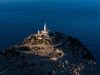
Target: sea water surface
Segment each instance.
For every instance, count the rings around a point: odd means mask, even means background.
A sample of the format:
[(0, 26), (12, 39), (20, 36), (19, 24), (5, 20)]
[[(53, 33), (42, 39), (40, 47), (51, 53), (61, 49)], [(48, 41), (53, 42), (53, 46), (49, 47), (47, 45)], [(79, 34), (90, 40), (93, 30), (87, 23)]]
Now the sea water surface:
[(78, 2), (64, 1), (39, 1), (37, 0), (37, 1), (13, 2), (1, 2), (0, 5), (0, 50), (2, 50), (5, 48), (10, 46), (11, 45), (17, 44), (17, 43), (22, 41), (25, 37), (33, 33), (37, 32), (38, 28), (39, 30), (43, 29), (43, 28), (44, 23), (48, 23), (47, 24), (48, 29), (55, 31), (58, 31), (63, 33), (66, 35), (70, 35), (74, 37), (79, 39), (92, 53), (94, 55), (98, 62), (100, 62), (100, 7), (99, 2), (84, 2), (76, 1)]

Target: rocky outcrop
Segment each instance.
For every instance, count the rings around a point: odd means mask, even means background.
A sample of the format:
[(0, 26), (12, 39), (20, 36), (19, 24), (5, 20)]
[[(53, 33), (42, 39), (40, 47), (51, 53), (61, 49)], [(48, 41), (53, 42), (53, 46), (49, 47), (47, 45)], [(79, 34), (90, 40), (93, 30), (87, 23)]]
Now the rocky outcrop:
[(0, 75), (13, 75), (11, 74), (20, 75), (100, 75), (98, 74), (100, 73), (96, 72), (97, 68), (96, 65), (96, 61), (92, 54), (91, 53), (79, 40), (74, 38), (70, 36), (66, 36), (63, 34), (59, 32), (56, 32), (46, 31), (48, 29), (44, 29), (46, 30), (41, 32), (41, 33), (39, 32), (35, 34), (33, 34), (24, 39), (24, 41), (19, 45), (14, 45), (14, 46), (4, 50), (4, 51), (1, 52), (0, 57)]

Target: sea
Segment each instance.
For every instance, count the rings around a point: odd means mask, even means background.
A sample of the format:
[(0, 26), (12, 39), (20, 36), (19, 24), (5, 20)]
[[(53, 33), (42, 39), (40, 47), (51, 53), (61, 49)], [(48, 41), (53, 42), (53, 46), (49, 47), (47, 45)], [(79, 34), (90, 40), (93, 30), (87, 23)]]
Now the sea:
[(39, 0), (21, 0), (23, 1), (17, 0), (7, 0), (1, 0), (0, 3), (0, 50), (2, 50), (12, 45), (15, 45), (23, 41), (24, 38), (33, 33), (37, 33), (38, 30), (42, 30), (45, 23), (47, 24), (47, 28), (50, 30), (54, 31), (58, 31), (64, 33), (65, 35), (69, 35), (80, 40), (85, 46), (89, 49), (96, 59), (99, 64), (100, 62), (100, 1), (98, 0), (77, 0)]

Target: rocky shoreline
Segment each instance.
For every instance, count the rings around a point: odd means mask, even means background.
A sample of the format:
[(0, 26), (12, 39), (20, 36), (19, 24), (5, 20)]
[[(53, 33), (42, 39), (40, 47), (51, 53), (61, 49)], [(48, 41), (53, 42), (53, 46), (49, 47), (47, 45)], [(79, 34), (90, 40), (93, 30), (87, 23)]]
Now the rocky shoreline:
[[(13, 74), (18, 75), (99, 75), (99, 72), (96, 73), (95, 71), (97, 70), (96, 61), (94, 57), (90, 51), (77, 39), (70, 36), (66, 36), (63, 34), (59, 32), (53, 32), (47, 29), (46, 25), (44, 25), (44, 30), (40, 31), (38, 31), (38, 33), (33, 34), (25, 38), (21, 44), (15, 45), (2, 51), (0, 54), (0, 68), (1, 66), (0, 73), (2, 75), (9, 75)], [(95, 72), (95, 74), (92, 73)]]

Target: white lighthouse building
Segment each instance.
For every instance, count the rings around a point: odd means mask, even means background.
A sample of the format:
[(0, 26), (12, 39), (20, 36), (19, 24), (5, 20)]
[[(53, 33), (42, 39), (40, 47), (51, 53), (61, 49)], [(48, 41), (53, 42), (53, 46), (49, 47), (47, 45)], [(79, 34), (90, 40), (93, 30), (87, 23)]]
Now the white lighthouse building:
[(47, 31), (47, 27), (45, 22), (44, 27), (44, 31)]
[(36, 35), (37, 39), (41, 40), (42, 39), (50, 39), (50, 35), (49, 37), (50, 32), (47, 28), (47, 26), (45, 22), (43, 30), (41, 31), (38, 30), (37, 34)]
[(47, 35), (48, 34), (48, 30), (45, 22), (44, 26), (44, 30), (43, 28), (42, 34)]

